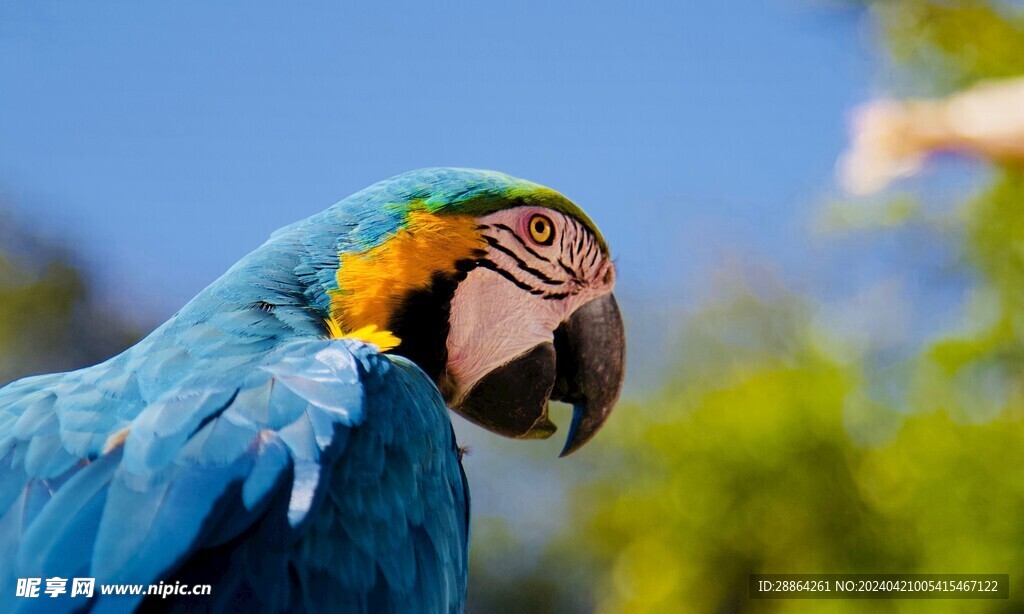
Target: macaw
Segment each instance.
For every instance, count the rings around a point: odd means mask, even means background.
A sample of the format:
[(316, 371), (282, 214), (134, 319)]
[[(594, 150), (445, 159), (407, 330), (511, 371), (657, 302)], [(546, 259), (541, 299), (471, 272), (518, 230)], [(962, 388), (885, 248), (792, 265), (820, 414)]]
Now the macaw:
[[(556, 431), (548, 416), (548, 400), (566, 401), (575, 407), (563, 456), (583, 446), (602, 426), (618, 398), (624, 373), (624, 330), (613, 292), (615, 272), (605, 240), (581, 208), (549, 188), (492, 171), (440, 168), (405, 173), (370, 186), (313, 216), (281, 229), (135, 346), (101, 364), (75, 371), (26, 378), (0, 389), (0, 611), (122, 611), (140, 608), (215, 611), (459, 612), (465, 608), (469, 528), (469, 492), (448, 409), (502, 436), (543, 439)], [(94, 596), (18, 597), (16, 588), (30, 579), (95, 578)], [(101, 594), (101, 585), (143, 585), (143, 594)], [(176, 587), (169, 597), (146, 593), (145, 585)], [(185, 595), (191, 586), (211, 584), (210, 595)]]

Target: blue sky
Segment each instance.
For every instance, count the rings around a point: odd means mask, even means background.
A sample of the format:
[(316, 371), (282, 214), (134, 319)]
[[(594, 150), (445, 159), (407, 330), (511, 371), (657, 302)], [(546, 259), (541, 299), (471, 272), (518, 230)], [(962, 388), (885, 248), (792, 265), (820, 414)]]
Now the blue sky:
[(578, 201), (602, 227), (619, 259), (621, 290), (633, 304), (656, 306), (685, 302), (697, 276), (730, 252), (794, 263), (806, 256), (805, 221), (832, 184), (831, 167), (845, 140), (844, 116), (852, 104), (867, 97), (870, 56), (857, 15), (795, 0), (715, 2), (300, 2), (286, 8), (271, 2), (60, 2), (26, 0), (0, 3), (0, 198), (26, 221), (73, 248), (100, 280), (105, 298), (145, 323), (164, 318), (280, 225), (316, 212), (369, 183), (414, 167), (445, 165), (493, 168), (550, 185)]

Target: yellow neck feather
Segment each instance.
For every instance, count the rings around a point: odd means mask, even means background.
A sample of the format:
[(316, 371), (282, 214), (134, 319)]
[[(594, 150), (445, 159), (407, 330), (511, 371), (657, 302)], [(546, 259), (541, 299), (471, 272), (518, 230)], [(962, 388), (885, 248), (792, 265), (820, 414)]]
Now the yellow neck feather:
[(385, 242), (362, 253), (342, 253), (337, 274), (338, 290), (331, 291), (331, 315), (328, 326), (332, 338), (356, 338), (378, 345), (383, 352), (393, 348), (401, 341), (388, 330), (391, 317), (403, 298), (412, 292), (429, 288), (436, 272), (454, 272), (456, 262), (473, 257), (475, 252), (487, 246), (477, 230), (477, 221), (469, 216), (437, 216), (423, 210), (410, 212), (408, 224)]

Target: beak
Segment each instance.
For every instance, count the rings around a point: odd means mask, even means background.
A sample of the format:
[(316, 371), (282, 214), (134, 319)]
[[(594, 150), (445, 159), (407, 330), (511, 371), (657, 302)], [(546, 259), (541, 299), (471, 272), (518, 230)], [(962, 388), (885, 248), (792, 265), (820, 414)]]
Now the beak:
[(606, 420), (619, 396), (624, 376), (625, 351), (624, 327), (614, 295), (608, 294), (582, 306), (554, 332), (554, 342), (539, 345), (482, 378), (454, 409), (464, 417), (497, 434), (520, 439), (547, 438), (557, 429), (548, 416), (548, 400), (555, 400), (573, 404), (574, 411), (568, 439), (560, 456), (565, 456), (580, 448), (596, 434)]
[(560, 456), (564, 457), (579, 449), (593, 437), (606, 421), (619, 397), (625, 373), (625, 343), (624, 326), (616, 300), (611, 293), (582, 306), (564, 323), (555, 332), (554, 346), (557, 357), (557, 376), (551, 399), (573, 404), (573, 417), (567, 442)]

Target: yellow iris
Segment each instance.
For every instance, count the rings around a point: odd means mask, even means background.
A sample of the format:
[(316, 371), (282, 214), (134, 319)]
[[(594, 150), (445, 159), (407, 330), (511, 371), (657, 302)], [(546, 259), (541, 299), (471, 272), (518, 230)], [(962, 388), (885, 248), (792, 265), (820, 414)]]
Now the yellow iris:
[(537, 243), (541, 245), (551, 245), (554, 238), (554, 232), (553, 225), (550, 219), (543, 215), (533, 215), (529, 222), (529, 231), (532, 239)]

